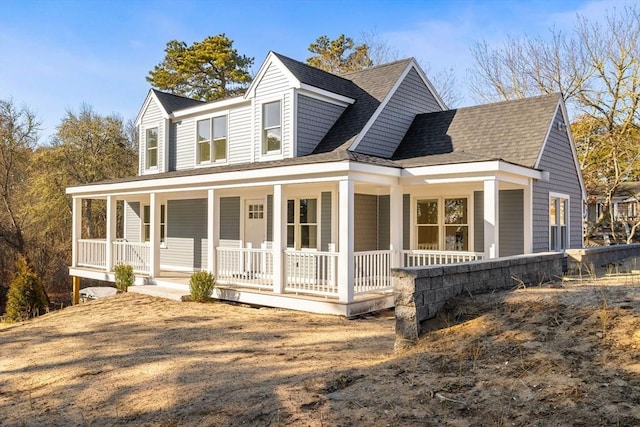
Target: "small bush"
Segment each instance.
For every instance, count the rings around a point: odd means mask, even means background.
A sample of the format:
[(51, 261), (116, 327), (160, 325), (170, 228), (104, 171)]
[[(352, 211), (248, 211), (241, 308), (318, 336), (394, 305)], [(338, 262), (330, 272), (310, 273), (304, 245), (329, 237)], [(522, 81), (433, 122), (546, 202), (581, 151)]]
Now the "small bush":
[(127, 292), (128, 287), (133, 285), (134, 281), (133, 267), (131, 265), (123, 264), (119, 264), (114, 267), (115, 278), (115, 282), (116, 288), (122, 292)]
[(190, 300), (198, 302), (204, 302), (210, 300), (215, 284), (215, 279), (211, 272), (205, 271), (201, 271), (199, 272), (194, 272), (191, 276), (189, 284), (190, 290)]
[(40, 279), (30, 268), (25, 260), (23, 258), (16, 263), (17, 271), (10, 285), (7, 297), (6, 312), (7, 319), (11, 321), (22, 321), (38, 315), (45, 312), (47, 305), (47, 299), (44, 288)]

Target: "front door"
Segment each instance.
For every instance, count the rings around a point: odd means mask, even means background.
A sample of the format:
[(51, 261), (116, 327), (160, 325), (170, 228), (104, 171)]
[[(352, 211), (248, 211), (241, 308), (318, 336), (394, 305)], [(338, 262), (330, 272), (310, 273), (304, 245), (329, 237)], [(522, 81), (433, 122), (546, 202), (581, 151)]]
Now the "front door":
[(260, 248), (266, 237), (266, 216), (264, 199), (253, 199), (245, 201), (245, 218), (244, 237), (245, 245), (251, 243), (253, 248)]

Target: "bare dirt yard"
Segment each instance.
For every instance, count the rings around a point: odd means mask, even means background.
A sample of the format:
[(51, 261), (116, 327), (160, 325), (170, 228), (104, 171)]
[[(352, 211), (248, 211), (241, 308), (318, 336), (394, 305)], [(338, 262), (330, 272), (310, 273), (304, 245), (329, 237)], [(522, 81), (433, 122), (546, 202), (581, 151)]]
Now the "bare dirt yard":
[(565, 284), (561, 287), (545, 286), (460, 298), (452, 302), (440, 316), (425, 326), (433, 330), (424, 334), (414, 348), (394, 355), (394, 324), (392, 310), (351, 320), (335, 317), (217, 303), (203, 304), (174, 302), (131, 293), (106, 298), (64, 309), (21, 324), (0, 325), (0, 425), (59, 425), (98, 426), (129, 425), (169, 426), (248, 425), (341, 426), (410, 426), (437, 425), (468, 426), (553, 426), (640, 425), (640, 280), (636, 278)]

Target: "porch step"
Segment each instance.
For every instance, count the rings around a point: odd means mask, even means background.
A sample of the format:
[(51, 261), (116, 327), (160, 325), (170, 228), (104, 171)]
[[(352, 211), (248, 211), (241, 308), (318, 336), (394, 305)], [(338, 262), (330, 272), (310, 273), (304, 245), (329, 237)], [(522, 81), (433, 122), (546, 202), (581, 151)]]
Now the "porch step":
[(189, 294), (183, 290), (174, 288), (155, 285), (137, 285), (135, 286), (131, 286), (128, 288), (128, 292), (143, 294), (178, 301), (182, 301), (182, 297)]

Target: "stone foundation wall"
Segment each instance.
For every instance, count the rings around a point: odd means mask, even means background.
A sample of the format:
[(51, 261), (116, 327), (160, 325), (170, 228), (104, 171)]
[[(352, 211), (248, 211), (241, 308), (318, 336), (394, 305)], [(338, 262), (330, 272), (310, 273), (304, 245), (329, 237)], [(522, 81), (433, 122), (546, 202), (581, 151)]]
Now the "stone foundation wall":
[(395, 269), (391, 271), (394, 278), (396, 330), (395, 350), (401, 350), (414, 344), (421, 332), (420, 325), (422, 321), (433, 318), (444, 305), (447, 300), (463, 293), (469, 292), (473, 294), (487, 292), (497, 289), (511, 289), (521, 281), (527, 284), (536, 284), (562, 277), (563, 253), (548, 253), (517, 256), (455, 264), (435, 266)]
[(605, 267), (609, 264), (614, 264), (626, 259), (637, 258), (640, 266), (640, 244), (617, 245), (577, 249), (571, 249), (567, 250), (569, 273), (574, 274), (580, 272), (589, 273), (593, 265), (596, 269)]

